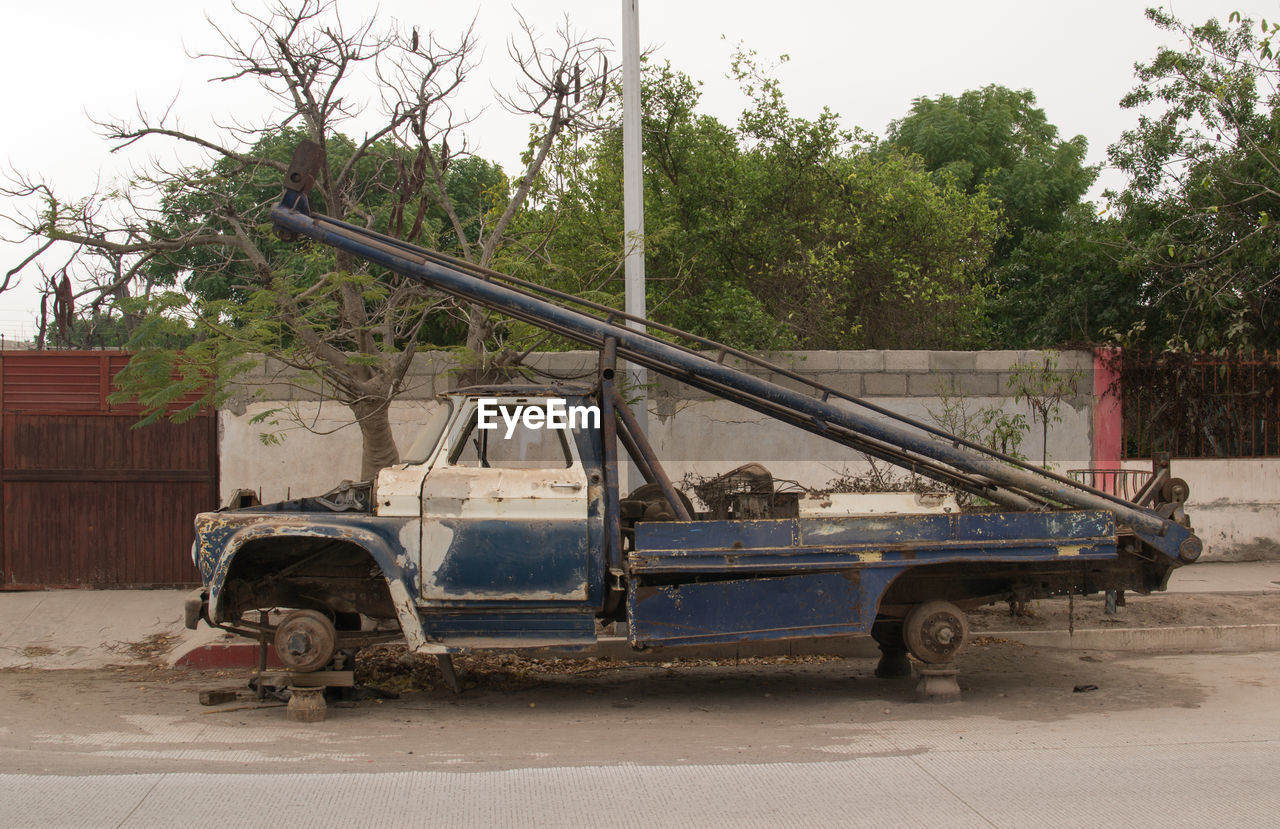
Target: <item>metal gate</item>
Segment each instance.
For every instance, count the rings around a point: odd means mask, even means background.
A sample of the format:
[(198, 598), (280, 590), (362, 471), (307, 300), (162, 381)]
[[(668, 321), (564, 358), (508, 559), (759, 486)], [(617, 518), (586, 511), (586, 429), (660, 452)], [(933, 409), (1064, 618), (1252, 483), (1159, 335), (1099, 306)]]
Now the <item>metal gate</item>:
[(165, 421), (137, 429), (138, 406), (108, 403), (112, 379), (130, 358), (121, 352), (0, 352), (0, 589), (64, 587), (157, 587), (199, 583), (199, 575), (190, 560), (194, 514), (218, 505), (216, 417), (208, 411), (181, 425)]

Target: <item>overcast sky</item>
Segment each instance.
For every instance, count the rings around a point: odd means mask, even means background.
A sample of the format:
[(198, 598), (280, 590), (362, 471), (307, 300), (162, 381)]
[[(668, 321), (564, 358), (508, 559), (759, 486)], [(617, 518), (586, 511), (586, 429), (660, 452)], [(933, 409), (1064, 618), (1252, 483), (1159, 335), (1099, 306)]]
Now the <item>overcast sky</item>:
[[(1063, 136), (1086, 135), (1091, 163), (1104, 162), (1106, 149), (1136, 118), (1116, 105), (1133, 84), (1133, 62), (1150, 58), (1159, 44), (1173, 42), (1144, 19), (1142, 0), (1079, 0), (1069, 3), (1016, 0), (921, 1), (889, 3), (640, 0), (641, 45), (703, 83), (703, 110), (733, 124), (744, 103), (734, 83), (726, 78), (731, 52), (739, 41), (765, 59), (790, 56), (776, 71), (793, 112), (810, 117), (827, 105), (850, 127), (859, 126), (882, 136), (888, 122), (903, 115), (916, 97), (958, 93), (994, 83), (1031, 91)], [(0, 59), (5, 115), (0, 125), (0, 158), (8, 167), (46, 178), (64, 198), (74, 198), (126, 175), (130, 164), (170, 149), (161, 141), (122, 156), (110, 154), (88, 119), (160, 111), (170, 104), (184, 129), (199, 131), (217, 117), (254, 121), (268, 111), (263, 96), (251, 82), (208, 83), (220, 67), (215, 60), (190, 58), (187, 53), (216, 49), (218, 41), (205, 16), (232, 31), (244, 31), (227, 0), (140, 0), (7, 3)], [(492, 104), (494, 87), (507, 88), (512, 77), (504, 43), (517, 27), (510, 3), (339, 0), (340, 11), (351, 20), (373, 12), (453, 38), (474, 18), (485, 59), (461, 102), (471, 112), (485, 111), (474, 130), (478, 152), (514, 171), (527, 131)], [(567, 13), (573, 27), (619, 42), (621, 13), (619, 0), (554, 0), (516, 4), (537, 28), (551, 32)], [(7, 338), (30, 338), (37, 300), (30, 276), (22, 288), (0, 295), (0, 333)], [(1236, 10), (1255, 17), (1280, 17), (1280, 3), (1179, 0), (1163, 4), (1184, 20), (1198, 22)], [(0, 267), (9, 270), (26, 251), (0, 241)], [(1119, 186), (1123, 181), (1105, 172), (1100, 186)], [(262, 9), (262, 0), (242, 0), (245, 8)]]

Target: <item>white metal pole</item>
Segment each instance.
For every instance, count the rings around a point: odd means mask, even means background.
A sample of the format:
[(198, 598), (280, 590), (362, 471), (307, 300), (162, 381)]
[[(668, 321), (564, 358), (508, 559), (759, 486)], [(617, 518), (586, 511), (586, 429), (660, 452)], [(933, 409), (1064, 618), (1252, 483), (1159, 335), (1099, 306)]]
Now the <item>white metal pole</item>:
[[(638, 25), (638, 0), (622, 0), (623, 97), (624, 211), (624, 236), (625, 312), (643, 318), (646, 314), (644, 258), (643, 173), (641, 128), (640, 59)], [(640, 394), (632, 405), (641, 430), (648, 433), (647, 402), (647, 369), (639, 366), (627, 366), (632, 387), (629, 391), (632, 396)], [(631, 490), (643, 483), (638, 471), (632, 463), (628, 476)], [(634, 329), (643, 330), (644, 326), (637, 323), (628, 323)]]

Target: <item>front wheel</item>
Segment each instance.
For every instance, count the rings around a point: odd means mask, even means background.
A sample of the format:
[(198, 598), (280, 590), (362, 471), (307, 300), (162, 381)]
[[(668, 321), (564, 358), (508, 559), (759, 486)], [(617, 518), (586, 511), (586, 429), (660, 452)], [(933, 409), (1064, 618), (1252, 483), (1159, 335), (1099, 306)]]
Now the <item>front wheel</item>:
[(315, 610), (294, 610), (281, 621), (275, 632), (274, 645), (281, 663), (290, 670), (298, 672), (313, 672), (324, 668), (333, 657), (337, 643), (337, 633), (333, 622), (324, 614)]

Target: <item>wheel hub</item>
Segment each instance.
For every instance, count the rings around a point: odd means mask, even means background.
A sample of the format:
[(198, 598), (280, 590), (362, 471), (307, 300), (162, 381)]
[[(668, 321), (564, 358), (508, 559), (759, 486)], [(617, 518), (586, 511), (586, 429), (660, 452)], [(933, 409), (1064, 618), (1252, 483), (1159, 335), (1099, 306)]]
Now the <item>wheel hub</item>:
[(297, 610), (288, 614), (281, 622), (276, 631), (274, 642), (277, 655), (286, 668), (300, 672), (318, 671), (330, 662), (336, 649), (336, 630), (331, 620), (324, 614), (314, 610)]
[(904, 637), (911, 653), (922, 661), (929, 663), (939, 663), (951, 661), (965, 644), (968, 638), (968, 625), (966, 616), (958, 607), (946, 601), (931, 601), (918, 606), (909, 613), (904, 623)]

